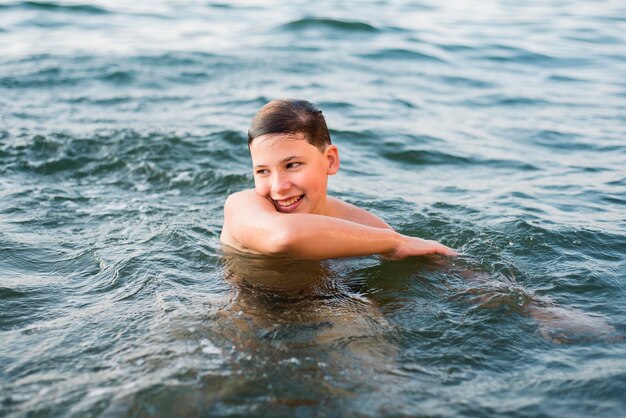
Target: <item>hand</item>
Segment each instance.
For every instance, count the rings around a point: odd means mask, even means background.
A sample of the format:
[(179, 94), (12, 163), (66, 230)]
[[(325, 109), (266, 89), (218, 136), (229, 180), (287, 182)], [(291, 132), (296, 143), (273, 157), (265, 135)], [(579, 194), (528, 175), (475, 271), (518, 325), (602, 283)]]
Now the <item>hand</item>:
[(401, 235), (401, 239), (399, 245), (391, 252), (383, 255), (386, 259), (395, 260), (400, 260), (410, 256), (418, 256), (435, 254), (439, 254), (447, 256), (458, 256), (458, 253), (450, 248), (433, 240), (426, 240), (414, 237)]

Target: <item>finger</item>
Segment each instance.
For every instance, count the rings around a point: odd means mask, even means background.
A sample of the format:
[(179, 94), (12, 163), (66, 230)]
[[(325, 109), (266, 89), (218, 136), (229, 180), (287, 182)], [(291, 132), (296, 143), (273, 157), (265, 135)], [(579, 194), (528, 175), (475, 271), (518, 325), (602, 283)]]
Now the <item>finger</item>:
[(448, 247), (443, 246), (443, 250), (444, 250), (443, 254), (448, 256), (452, 256), (456, 257), (460, 255), (460, 253)]

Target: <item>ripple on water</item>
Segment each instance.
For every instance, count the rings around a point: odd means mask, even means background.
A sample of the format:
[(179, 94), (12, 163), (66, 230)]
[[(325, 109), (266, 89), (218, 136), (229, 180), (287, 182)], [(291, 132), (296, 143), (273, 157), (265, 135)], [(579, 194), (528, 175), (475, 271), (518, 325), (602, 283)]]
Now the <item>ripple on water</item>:
[(68, 57), (61, 54), (41, 54), (24, 58), (10, 59), (4, 64), (7, 70), (0, 77), (0, 87), (16, 90), (45, 88), (52, 89), (57, 87), (68, 88), (80, 87), (90, 88), (89, 92), (99, 91), (98, 86), (118, 87), (161, 88), (172, 83), (179, 85), (192, 85), (227, 74), (231, 71), (255, 65), (251, 62), (247, 64), (230, 56), (200, 52), (165, 52), (160, 54), (132, 56), (120, 56), (114, 62), (99, 55), (77, 54)]
[(215, 132), (203, 137), (188, 135), (181, 136), (156, 133), (148, 134), (127, 130), (98, 133), (91, 137), (78, 137), (61, 133), (54, 133), (46, 136), (40, 135), (15, 141), (3, 148), (3, 160), (8, 170), (36, 175), (45, 178), (60, 178), (80, 181), (97, 178), (100, 182), (107, 181), (130, 187), (137, 185), (154, 190), (190, 189), (207, 193), (221, 192), (249, 185), (250, 181), (248, 174), (227, 172), (222, 165), (228, 161), (238, 164), (248, 159), (244, 138), (241, 133), (230, 131)]
[[(0, 199), (0, 302), (2, 410), (9, 415), (314, 416), (331, 413), (337, 416), (492, 416), (621, 416), (624, 392), (624, 243), (623, 94), (622, 14), (614, 1), (599, 5), (582, 2), (496, 2), (474, 9), (458, 4), (374, 1), (359, 2), (359, 17), (349, 5), (330, 2), (290, 5), (281, 18), (269, 4), (139, 2), (119, 8), (111, 2), (16, 1), (0, 3), (0, 13), (9, 20), (0, 30), (11, 41), (0, 62)], [(422, 257), (392, 263), (372, 257), (285, 266), (238, 266), (248, 278), (237, 280), (219, 242), (223, 202), (230, 192), (252, 186), (245, 129), (256, 109), (276, 96), (308, 97), (322, 108), (342, 153), (342, 170), (332, 185), (339, 197), (378, 214), (403, 233), (438, 240), (465, 252), (460, 258)]]
[(90, 252), (82, 249), (75, 250), (63, 248), (41, 241), (30, 242), (17, 240), (8, 235), (0, 236), (0, 261), (3, 265), (2, 280), (2, 292), (3, 308), (0, 312), (0, 327), (5, 330), (21, 329), (30, 324), (35, 324), (40, 321), (62, 316), (58, 309), (64, 305), (69, 293), (67, 287), (74, 282), (88, 281), (99, 269)]

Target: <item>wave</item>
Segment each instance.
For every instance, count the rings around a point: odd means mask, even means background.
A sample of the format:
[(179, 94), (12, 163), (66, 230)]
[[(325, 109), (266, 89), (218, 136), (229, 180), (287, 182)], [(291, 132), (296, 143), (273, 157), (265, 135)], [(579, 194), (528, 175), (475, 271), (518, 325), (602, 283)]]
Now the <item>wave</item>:
[(483, 88), (493, 88), (497, 87), (497, 83), (493, 82), (494, 81), (481, 80), (473, 78), (458, 76), (440, 76), (435, 77), (442, 82), (447, 85), (451, 85), (464, 87)]
[(437, 151), (427, 150), (407, 150), (403, 151), (398, 151), (394, 152), (390, 151), (380, 153), (387, 159), (408, 164), (421, 165), (430, 165), (449, 164), (453, 165), (466, 164), (473, 162), (471, 158)]
[(97, 14), (95, 15), (111, 14), (112, 12), (104, 8), (92, 5), (84, 4), (62, 4), (54, 2), (28, 1), (24, 1), (18, 2), (4, 4), (0, 4), (0, 10), (4, 9), (6, 10), (15, 9), (38, 10), (49, 12), (61, 12), (76, 13)]
[[(620, 144), (615, 143), (608, 141), (601, 141), (597, 138), (591, 138), (585, 133), (570, 130), (519, 128), (520, 129), (510, 130), (506, 134), (513, 136), (518, 141), (556, 150), (560, 152), (566, 152), (587, 151), (615, 153), (623, 152), (626, 148)], [(599, 167), (585, 167), (585, 170), (597, 172), (611, 170), (606, 165)]]
[(232, 58), (222, 55), (208, 52), (196, 51), (169, 51), (161, 54), (147, 55), (142, 55), (130, 58), (132, 62), (145, 65), (156, 66), (163, 66), (167, 67), (174, 66), (199, 66), (213, 63), (230, 62)]
[(376, 27), (365, 22), (357, 21), (341, 20), (329, 18), (319, 18), (309, 17), (290, 22), (283, 25), (279, 28), (289, 31), (299, 31), (311, 29), (326, 29), (343, 32), (354, 33), (376, 33), (381, 30)]
[(371, 53), (359, 54), (360, 57), (375, 60), (399, 60), (422, 61), (427, 61), (445, 63), (446, 60), (433, 55), (412, 50), (399, 48), (386, 48)]
[(410, 165), (471, 165), (490, 166), (496, 168), (523, 170), (537, 170), (537, 167), (529, 163), (517, 160), (491, 159), (484, 159), (479, 157), (458, 155), (447, 152), (423, 149), (414, 149), (410, 150), (390, 151), (381, 152), (382, 156), (390, 160)]
[(556, 74), (552, 74), (546, 77), (547, 82), (548, 81), (553, 81), (565, 83), (578, 83), (585, 82), (586, 80), (576, 77), (569, 75)]
[(459, 44), (448, 43), (444, 44), (433, 44), (440, 48), (446, 51), (451, 52), (461, 52), (474, 51), (478, 51), (481, 49), (474, 46), (469, 45), (465, 44)]
[(473, 106), (488, 107), (511, 106), (544, 106), (553, 105), (555, 104), (547, 99), (533, 97), (511, 96), (499, 93), (500, 94), (490, 94), (464, 100), (460, 102), (462, 105), (473, 107)]

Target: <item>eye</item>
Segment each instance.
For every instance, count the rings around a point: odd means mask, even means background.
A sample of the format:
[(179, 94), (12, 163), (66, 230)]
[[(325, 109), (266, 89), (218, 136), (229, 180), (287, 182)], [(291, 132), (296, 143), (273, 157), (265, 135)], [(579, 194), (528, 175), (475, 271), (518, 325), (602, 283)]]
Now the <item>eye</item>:
[(265, 175), (269, 173), (269, 170), (265, 169), (258, 169), (254, 172), (258, 175)]
[(296, 168), (302, 165), (302, 163), (298, 162), (289, 162), (286, 167), (289, 169)]

